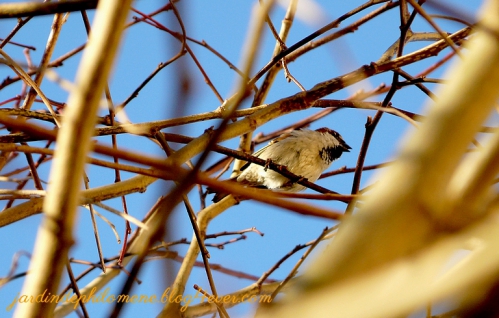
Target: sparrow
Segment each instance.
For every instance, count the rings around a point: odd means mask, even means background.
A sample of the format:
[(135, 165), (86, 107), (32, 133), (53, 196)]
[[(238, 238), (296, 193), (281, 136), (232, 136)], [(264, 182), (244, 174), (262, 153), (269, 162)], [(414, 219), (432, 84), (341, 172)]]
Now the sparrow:
[[(288, 170), (298, 176), (305, 178), (311, 182), (315, 182), (323, 172), (330, 166), (332, 162), (339, 158), (343, 152), (349, 152), (351, 148), (343, 139), (339, 133), (331, 129), (323, 127), (316, 130), (302, 129), (283, 134), (253, 154), (255, 156), (262, 159), (269, 160), (276, 164), (286, 166)], [(248, 162), (240, 168), (241, 174), (237, 176), (236, 181), (243, 184), (255, 187), (265, 188), (288, 192), (299, 192), (306, 188), (298, 183), (294, 183), (279, 173), (263, 166)], [(212, 201), (217, 202), (228, 194), (217, 193)]]

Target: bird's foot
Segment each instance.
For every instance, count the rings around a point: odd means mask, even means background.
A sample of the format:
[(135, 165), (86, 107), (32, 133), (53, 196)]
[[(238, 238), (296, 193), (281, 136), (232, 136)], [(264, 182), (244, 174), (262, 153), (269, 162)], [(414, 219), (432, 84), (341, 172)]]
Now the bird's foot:
[(266, 162), (264, 166), (264, 170), (265, 172), (267, 171), (269, 167), (272, 162), (273, 161), (269, 158), (265, 160), (267, 161)]

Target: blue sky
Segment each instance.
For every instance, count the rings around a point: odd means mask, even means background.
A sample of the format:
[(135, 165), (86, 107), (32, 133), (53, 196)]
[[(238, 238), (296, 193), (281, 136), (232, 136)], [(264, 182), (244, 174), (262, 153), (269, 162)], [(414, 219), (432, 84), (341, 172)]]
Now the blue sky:
[[(246, 201), (222, 214), (209, 225), (208, 233), (234, 231), (255, 227), (266, 235), (261, 237), (255, 233), (247, 233), (247, 239), (228, 245), (222, 250), (210, 249), (212, 263), (260, 276), (297, 245), (311, 241), (319, 235), (324, 227), (334, 225), (331, 221), (299, 215), (263, 204)], [(317, 83), (351, 71), (378, 59), (398, 37), (398, 9), (393, 9), (363, 26), (359, 30), (304, 56), (288, 66), (290, 71), (308, 90)], [(207, 86), (192, 60), (186, 55), (177, 63), (161, 71), (125, 109), (131, 122), (143, 122), (211, 111), (221, 104)], [(233, 63), (240, 66), (252, 10), (257, 1), (181, 0), (178, 4), (189, 37), (205, 41)], [(177, 52), (181, 44), (166, 33), (145, 24), (139, 24), (127, 30), (110, 83), (112, 98), (116, 104), (124, 101), (139, 84), (162, 62), (166, 61)], [(314, 123), (311, 128), (328, 127), (338, 131), (353, 149), (332, 165), (331, 170), (343, 166), (354, 167), (363, 137), (366, 118), (375, 114), (372, 110), (342, 109)], [(313, 18), (296, 18), (286, 44), (291, 45), (346, 12), (360, 5), (362, 1), (316, 1), (317, 9), (303, 0), (299, 13), (309, 9)], [(0, 236), (5, 241), (1, 246), (0, 278), (7, 275), (15, 252), (32, 250), (41, 216), (37, 215), (0, 229)], [(374, 134), (365, 165), (385, 162), (394, 154), (401, 138), (411, 127), (404, 119), (385, 114)], [(238, 75), (205, 48), (189, 44), (222, 97), (228, 98), (233, 92)], [(165, 281), (173, 276), (180, 263), (161, 260), (146, 263), (139, 276), (143, 283), (134, 287), (132, 294), (161, 294), (165, 288)], [(37, 50), (30, 53), (35, 65), (40, 60), (53, 17), (35, 17), (14, 37), (14, 41), (35, 46)], [(81, 208), (76, 230), (76, 244), (69, 254), (73, 258), (98, 261), (88, 212)], [(53, 56), (58, 57), (85, 42), (86, 34), (79, 13), (72, 13), (63, 28)], [(140, 220), (154, 203), (171, 186), (169, 182), (157, 181), (144, 193), (129, 195), (127, 203), (131, 214)], [(392, 100), (393, 106), (422, 114), (428, 98), (415, 87), (407, 87), (397, 93)], [(159, 156), (164, 154), (154, 143), (138, 136), (119, 136), (118, 143), (124, 148)], [(390, 84), (392, 75), (388, 73), (373, 77), (327, 97), (344, 100), (360, 89), (370, 90), (383, 83)], [(184, 210), (178, 207), (172, 217), (169, 237), (173, 240), (191, 237), (190, 225)], [(267, 134), (320, 111), (315, 108), (281, 117), (257, 129), (256, 133)], [(272, 102), (299, 92), (299, 87), (286, 81), (281, 71), (265, 102)], [(252, 282), (215, 272), (214, 277), (220, 294), (230, 293), (246, 286)], [(98, 218), (98, 223), (105, 256), (115, 256), (121, 248), (108, 226)], [(341, 193), (350, 194), (353, 174), (346, 174), (318, 181), (320, 185)], [(275, 41), (267, 28), (258, 55), (253, 74), (271, 58)], [(114, 172), (88, 165), (91, 187), (113, 183)], [(23, 279), (17, 279), (0, 289), (0, 313), (22, 288)], [(219, 122), (214, 120), (164, 130), (195, 137), (211, 126), (217, 126)], [(155, 316), (162, 305), (128, 305), (122, 317)], [(60, 77), (73, 82), (81, 53), (54, 70)], [(68, 92), (46, 79), (41, 87), (48, 97), (60, 102), (66, 102)], [(191, 93), (179, 103), (175, 103), (179, 80), (179, 68), (189, 75)], [(195, 268), (186, 287), (186, 294), (195, 294), (194, 283), (209, 289), (203, 269)], [(474, 17), (481, 1), (452, 1), (453, 7)], [(303, 252), (298, 252), (270, 276), (275, 279), (283, 279)], [(136, 9), (149, 14), (165, 2), (139, 0), (133, 4)], [(449, 51), (445, 50), (439, 56), (403, 69), (414, 75), (434, 63)], [(21, 85), (14, 84), (0, 90), (0, 103), (20, 93)], [(160, 22), (175, 30), (180, 30), (170, 11), (157, 16)], [(106, 317), (110, 309), (106, 305), (88, 306), (91, 317)], [(9, 44), (3, 49), (17, 61), (25, 62), (21, 48)], [(5, 37), (16, 24), (16, 19), (0, 20), (0, 37)], [(249, 304), (229, 310), (230, 317), (241, 317), (252, 312)], [(270, 16), (278, 29), (286, 9), (277, 5)], [(418, 17), (411, 29), (415, 32), (431, 32), (432, 28)], [(439, 25), (450, 33), (461, 28), (461, 24), (438, 19)], [(342, 211), (346, 204), (330, 201), (312, 203)], [(124, 229), (123, 220), (100, 210), (116, 225), (122, 237)], [(127, 276), (122, 275), (110, 285), (112, 292), (117, 293)], [(24, 160), (16, 159), (3, 170), (10, 171), (24, 165)], [(373, 183), (372, 172), (364, 172), (361, 187)], [(26, 271), (29, 260), (22, 256), (16, 273)], [(12, 71), (0, 64), (0, 80), (12, 75)], [(39, 173), (46, 182), (50, 167), (50, 162), (40, 168)], [(346, 26), (372, 10), (368, 10), (342, 23), (341, 27)], [(195, 209), (199, 210), (199, 199), (194, 190), (190, 197)], [(409, 43), (406, 52), (422, 47), (428, 43)], [(238, 142), (237, 138), (222, 143), (226, 147), (237, 148)], [(120, 200), (111, 200), (105, 203), (121, 210)], [(173, 249), (183, 256), (188, 246), (182, 245)], [(205, 167), (219, 159), (219, 155), (212, 154)], [(15, 187), (12, 183), (0, 182), (2, 189)], [(78, 273), (86, 268), (75, 264), (73, 271)], [(222, 242), (234, 237), (220, 237), (212, 242)], [(100, 137), (98, 142), (109, 143), (111, 138)], [(443, 74), (440, 70), (430, 76), (437, 78)], [(43, 104), (35, 104), (33, 109), (44, 109)], [(89, 276), (82, 281), (81, 286), (93, 278)], [(435, 90), (437, 84), (427, 84), (430, 89)], [(368, 100), (381, 101), (383, 95)], [(122, 179), (130, 178), (130, 174), (123, 173)], [(11, 103), (1, 107), (13, 108)], [(250, 106), (247, 100), (241, 107)], [(45, 143), (31, 143), (38, 147)], [(26, 189), (34, 188), (30, 182)], [(172, 145), (177, 149), (182, 145)]]

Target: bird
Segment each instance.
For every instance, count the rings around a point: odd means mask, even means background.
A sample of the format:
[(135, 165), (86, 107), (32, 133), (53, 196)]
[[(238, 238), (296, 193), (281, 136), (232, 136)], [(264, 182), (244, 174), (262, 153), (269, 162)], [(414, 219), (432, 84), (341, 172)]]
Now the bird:
[[(345, 142), (340, 134), (332, 129), (323, 127), (315, 130), (301, 129), (283, 134), (269, 142), (266, 146), (254, 153), (253, 156), (266, 160), (270, 160), (276, 164), (285, 166), (291, 172), (296, 175), (306, 179), (311, 182), (315, 182), (326, 169), (345, 152), (349, 152), (352, 148)], [(254, 163), (248, 162), (240, 168), (240, 174), (234, 179), (239, 183), (249, 186), (287, 192), (298, 192), (304, 190), (304, 186), (290, 180), (279, 173), (268, 168)], [(217, 202), (227, 195), (226, 193), (217, 193), (212, 202)]]

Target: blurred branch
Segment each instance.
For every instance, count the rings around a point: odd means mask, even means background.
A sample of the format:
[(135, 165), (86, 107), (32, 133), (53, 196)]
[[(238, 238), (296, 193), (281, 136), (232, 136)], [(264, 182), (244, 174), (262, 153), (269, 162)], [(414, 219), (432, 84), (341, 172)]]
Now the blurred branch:
[[(51, 182), (43, 205), (45, 214), (39, 229), (32, 259), (29, 269), (30, 274), (25, 281), (22, 292), (31, 295), (37, 295), (48, 291), (53, 294), (57, 294), (64, 264), (60, 259), (66, 259), (70, 247), (73, 243), (73, 229), (84, 169), (86, 154), (90, 148), (90, 140), (95, 124), (95, 116), (97, 112), (99, 101), (120, 41), (124, 23), (127, 16), (131, 1), (111, 1), (101, 2), (100, 10), (94, 21), (94, 36), (90, 39), (89, 44), (80, 64), (77, 76), (75, 90), (71, 92), (68, 102), (71, 106), (65, 114), (65, 123), (61, 128), (58, 140), (58, 147), (54, 157), (54, 167), (51, 174)], [(38, 316), (52, 316), (56, 304), (31, 303), (16, 307), (15, 317)]]
[[(371, 76), (389, 71), (395, 68), (410, 64), (437, 54), (442, 50), (447, 47), (447, 43), (442, 40), (420, 50), (381, 64), (376, 64), (366, 65), (352, 72), (330, 80), (316, 84), (311, 90), (305, 92), (301, 92), (289, 97), (287, 97), (270, 104), (265, 108), (237, 122), (228, 125), (217, 139), (220, 142), (243, 134), (253, 130), (271, 120), (289, 113), (310, 108), (316, 100), (360, 81)], [(182, 164), (197, 154), (205, 150), (211, 137), (209, 131), (194, 140), (178, 151), (168, 159), (176, 165)], [(454, 39), (461, 39), (469, 34), (470, 29), (466, 28), (451, 35), (450, 38)], [(230, 98), (228, 103), (234, 102)]]
[[(286, 43), (288, 36), (294, 20), (298, 1), (296, 0), (292, 0), (289, 4), (284, 18), (281, 24), (281, 28), (279, 34), (277, 34), (276, 43), (274, 47), (273, 56), (275, 56), (281, 52), (285, 47), (280, 43)], [(251, 109), (254, 109), (264, 102), (277, 75), (280, 66), (277, 63), (275, 66), (269, 69), (262, 83), (256, 92), (252, 102)], [(251, 152), (251, 146), (252, 132), (249, 132), (240, 136), (239, 147), (243, 152)], [(246, 163), (240, 160), (235, 160), (233, 167), (233, 171), (230, 177), (234, 177), (238, 175), (241, 167)], [(267, 15), (267, 22), (270, 23), (270, 19)]]
[(50, 15), (50, 14), (70, 12), (91, 9), (95, 9), (97, 6), (98, 0), (68, 0), (60, 2), (46, 2), (42, 3), (38, 2), (6, 3), (0, 5), (0, 18), (17, 18), (29, 16)]
[[(344, 221), (334, 240), (323, 254), (313, 262), (293, 293), (282, 305), (261, 313), (260, 317), (286, 317), (307, 315), (316, 315), (333, 310), (344, 313), (343, 317), (362, 317), (374, 312), (381, 317), (404, 316), (428, 303), (457, 296), (466, 305), (484, 296), (474, 291), (487, 289), (497, 275), (498, 257), (492, 257), (497, 244), (497, 208), (491, 199), (483, 200), (490, 191), (497, 167), (490, 159), (497, 153), (495, 148), (485, 152), (470, 169), (476, 169), (481, 163), (493, 171), (487, 178), (481, 168), (470, 179), (458, 178), (461, 164), (467, 148), (495, 106), (499, 93), (496, 86), (499, 79), (499, 48), (497, 37), (490, 32), (478, 31), (468, 45), (469, 51), (461, 62), (448, 77), (450, 81), (442, 89), (437, 100), (431, 108), (424, 123), (403, 143), (403, 147), (392, 164), (388, 166), (359, 211)], [(482, 13), (482, 24), (489, 30), (499, 31), (499, 3), (489, 0)], [(473, 193), (464, 205), (447, 204), (454, 177), (462, 184), (468, 180), (484, 180), (486, 184), (474, 181), (455, 194)], [(470, 256), (461, 264), (441, 277), (442, 269), (456, 250), (465, 248), (472, 251)], [(397, 306), (387, 306), (379, 300), (389, 299)], [(387, 287), (382, 296), (378, 292), (381, 285)]]
[[(126, 254), (122, 261), (121, 266), (117, 266), (117, 259), (109, 266), (107, 271), (94, 279), (83, 288), (80, 288), (80, 293), (89, 297), (90, 294), (100, 290), (121, 273), (122, 269), (128, 264), (140, 253), (146, 248), (151, 237), (160, 224), (158, 224), (159, 218), (165, 217), (169, 216), (161, 213), (164, 212), (164, 203), (169, 201), (168, 198), (163, 197), (153, 206), (143, 221), (150, 230), (146, 231), (139, 229), (135, 232), (129, 242)], [(74, 305), (68, 302), (66, 302), (59, 305), (54, 312), (54, 317), (63, 317), (75, 310)]]
[[(14, 27), (0, 44), (0, 63), (12, 67), (14, 76), (5, 76), (0, 84), (10, 95), (0, 100), (0, 162), (9, 165), (0, 178), (8, 184), (0, 192), (4, 210), (0, 212), (0, 227), (10, 230), (22, 227), (20, 220), (44, 211), (41, 228), (51, 235), (49, 239), (37, 238), (29, 274), (17, 270), (16, 257), (7, 277), (0, 279), (0, 286), (20, 277), (26, 281), (22, 294), (42, 294), (44, 288), (55, 296), (60, 274), (73, 236), (82, 234), (73, 225), (77, 206), (97, 205), (130, 221), (135, 231), (129, 242), (123, 246), (121, 257), (103, 258), (100, 264), (85, 260), (73, 261), (87, 266), (71, 283), (83, 298), (100, 291), (124, 278), (120, 293), (127, 295), (152, 273), (144, 265), (145, 261), (180, 262), (180, 269), (154, 283), (169, 291), (169, 302), (158, 316), (191, 317), (217, 313), (222, 317), (228, 316), (225, 309), (245, 301), (192, 304), (188, 301), (194, 282), (206, 289), (202, 294), (216, 298), (266, 296), (270, 304), (259, 309), (256, 314), (280, 317), (336, 316), (347, 317), (400, 317), (429, 304), (426, 316), (431, 316), (441, 298), (456, 302), (456, 314), (483, 296), (473, 293), (474, 289), (495, 295), (491, 284), (498, 280), (497, 231), (499, 152), (499, 129), (490, 112), (498, 96), (499, 70), (499, 16), (475, 23), (469, 14), (430, 0), (366, 0), (357, 8), (345, 3), (344, 11), (321, 14), (315, 6), (299, 11), (296, 0), (290, 0), (279, 31), (273, 24), (286, 7), (269, 14), (273, 0), (256, 2), (247, 38), (238, 45), (216, 51), (215, 35), (229, 41), (233, 25), (224, 32), (192, 33), (192, 16), (181, 16), (171, 1), (146, 10), (141, 2), (124, 28), (135, 25), (148, 31), (147, 41), (172, 37), (180, 42), (171, 60), (159, 57), (150, 75), (120, 76), (112, 86), (125, 102), (107, 116), (97, 114), (95, 99), (104, 105), (101, 81), (107, 81), (108, 67), (113, 65), (113, 52), (101, 49), (85, 73), (93, 78), (79, 99), (73, 99), (82, 82), (70, 83), (73, 65), (84, 51), (84, 61), (93, 49), (91, 42), (75, 48), (50, 62), (51, 49), (70, 43), (50, 36), (48, 41), (16, 39), (42, 21), (33, 15), (59, 13), (54, 22), (54, 36), (60, 31), (62, 14), (98, 2), (69, 0), (60, 2), (0, 4), (0, 14), (15, 14), (28, 17), (11, 22)], [(230, 231), (232, 227), (217, 228), (217, 233), (206, 235), (210, 221), (225, 222), (239, 209), (235, 206), (248, 198), (267, 208), (284, 210), (281, 227), (295, 226), (287, 221), (297, 216), (304, 221), (319, 221), (328, 227), (333, 223), (342, 226), (329, 246), (300, 278), (293, 278), (311, 248), (294, 267), (285, 268), (284, 280), (273, 285), (268, 277), (294, 252), (307, 246), (316, 246), (329, 229), (316, 240), (300, 245), (264, 273), (210, 263), (206, 252), (198, 259), (207, 238), (230, 234), (239, 236), (212, 246), (219, 248), (247, 237), (242, 233), (255, 230)], [(322, 181), (324, 188), (291, 173), (287, 168), (248, 154), (257, 145), (293, 129), (306, 128), (316, 121), (327, 122), (348, 118), (346, 135), (351, 142), (360, 142), (358, 114), (377, 112), (374, 122), (369, 120), (357, 167), (346, 166), (323, 174), (322, 178), (356, 171), (352, 194), (337, 194), (328, 189), (344, 190), (352, 175)], [(291, 96), (274, 80), (282, 67), (287, 80), (292, 77), (285, 65), (298, 59), (308, 67), (310, 57), (317, 67), (331, 67), (331, 51), (344, 44), (335, 40), (364, 40), (365, 32), (378, 36), (368, 56), (353, 47), (352, 53), (362, 53), (363, 62), (347, 66), (351, 72), (323, 76), (298, 67), (290, 69), (303, 84), (303, 91)], [(251, 188), (236, 182), (220, 181), (233, 160), (235, 174), (245, 161), (264, 166), (320, 193), (288, 193)], [(408, 122), (419, 127), (412, 137), (401, 144), (402, 153), (389, 162), (364, 167), (373, 154), (392, 152), (393, 145), (373, 138), (374, 145), (368, 146), (376, 124), (385, 112), (406, 120), (386, 116), (389, 133), (398, 135)], [(157, 180), (166, 180), (157, 186), (168, 190), (141, 220), (133, 210), (125, 216), (115, 202), (103, 201), (145, 191)], [(165, 102), (160, 98), (141, 106), (148, 114), (118, 112), (138, 94), (160, 93), (185, 84), (177, 97)], [(67, 315), (76, 309), (74, 302), (62, 303), (53, 311), (38, 304), (17, 304), (17, 316)], [(452, 34), (443, 31), (456, 30), (454, 22), (445, 29), (438, 27), (420, 6), (425, 2), (447, 12), (446, 19), (468, 26)], [(171, 223), (170, 214), (183, 199), (197, 233), (188, 242), (183, 223)], [(150, 62), (143, 59), (154, 46), (141, 46), (133, 34), (134, 64), (118, 64), (120, 75)], [(427, 76), (450, 61), (458, 50), (465, 53), (464, 69), (447, 76)], [(14, 38), (32, 50), (46, 45), (47, 54), (40, 63), (35, 53), (24, 53), (25, 63), (18, 62), (20, 49), (10, 41)], [(88, 162), (89, 177), (105, 184), (85, 190), (81, 189), (81, 169)], [(206, 208), (205, 187), (231, 195)], [(236, 278), (259, 281), (229, 294), (218, 294), (216, 288), (225, 293)], [(311, 33), (295, 22), (295, 13), (310, 27), (330, 14), (337, 15)], [(442, 276), (442, 268), (448, 268), (456, 251), (467, 253), (464, 260)], [(414, 107), (426, 94), (436, 101), (428, 112)], [(348, 93), (346, 101), (329, 95), (357, 87), (352, 84), (374, 86)], [(432, 41), (415, 52), (406, 51), (405, 44), (415, 41)], [(239, 252), (255, 240), (229, 245), (224, 254)], [(156, 74), (169, 64), (167, 80), (158, 90)], [(243, 54), (240, 70), (230, 62), (236, 49)], [(288, 43), (291, 27), (299, 34), (310, 34), (294, 43)], [(219, 66), (234, 69), (235, 82), (229, 81)], [(212, 98), (194, 104), (188, 91)], [(171, 30), (161, 23), (175, 14), (178, 22)], [(341, 210), (345, 202), (360, 212), (346, 216)], [(375, 180), (366, 183), (364, 171), (378, 169)], [(263, 35), (275, 40), (274, 52), (263, 45)], [(218, 77), (209, 88), (200, 81), (208, 81), (214, 66)], [(232, 276), (220, 281), (213, 279), (211, 269)], [(203, 281), (195, 281), (203, 267), (212, 289)], [(124, 11), (125, 1), (105, 0), (100, 5), (114, 3)], [(177, 250), (178, 244), (190, 244), (184, 258)], [(197, 65), (200, 72), (188, 73), (185, 62)], [(110, 316), (117, 317), (126, 304), (119, 303)], [(171, 109), (173, 116), (156, 115), (155, 110)], [(310, 235), (310, 229), (297, 224), (300, 234)], [(259, 59), (268, 62), (262, 69), (253, 70)], [(169, 157), (150, 155), (161, 147)], [(399, 34), (399, 39), (385, 51), (393, 34)], [(392, 82), (385, 85), (386, 76), (376, 76), (390, 71)], [(181, 225), (182, 232), (171, 235), (169, 229)], [(186, 200), (199, 192), (201, 203)], [(115, 234), (120, 241), (114, 224), (103, 217)], [(487, 15), (496, 15), (499, 8), (484, 10)], [(240, 138), (240, 149), (234, 151), (234, 138)], [(107, 104), (113, 106), (110, 90), (106, 92)], [(95, 71), (105, 58), (104, 72)], [(46, 162), (50, 163), (53, 173), (48, 178)], [(42, 107), (44, 103), (53, 113), (34, 109)], [(324, 59), (314, 59), (315, 54), (330, 54)], [(24, 100), (27, 108), (33, 103), (33, 110), (19, 108)], [(68, 91), (72, 97), (68, 106), (64, 102)], [(410, 30), (413, 20), (419, 29), (424, 32)], [(79, 128), (83, 134), (68, 141)], [(280, 248), (277, 259), (289, 252)], [(114, 22), (111, 32), (122, 32)], [(95, 268), (107, 269), (105, 273), (91, 272)], [(237, 92), (226, 99), (221, 98), (227, 92)], [(264, 105), (270, 91), (273, 100)], [(150, 31), (161, 36), (149, 39)], [(293, 292), (287, 294), (289, 278)], [(218, 103), (207, 112), (213, 99)], [(183, 303), (170, 301), (181, 296)], [(129, 46), (122, 52), (129, 58)], [(133, 85), (125, 89), (122, 80)], [(93, 29), (100, 37), (102, 28)], [(436, 28), (426, 26), (425, 18)], [(339, 28), (348, 19), (351, 23)]]

